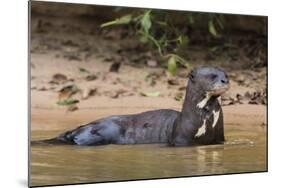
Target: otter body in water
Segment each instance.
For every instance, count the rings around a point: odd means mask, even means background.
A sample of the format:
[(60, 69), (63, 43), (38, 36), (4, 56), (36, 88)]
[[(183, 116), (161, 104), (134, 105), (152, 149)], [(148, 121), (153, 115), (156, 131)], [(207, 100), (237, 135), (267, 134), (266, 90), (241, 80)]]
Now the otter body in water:
[(157, 110), (144, 112), (139, 114), (114, 116), (107, 117), (79, 127), (73, 130), (64, 133), (55, 138), (37, 142), (85, 145), (118, 144), (138, 144), (161, 143), (167, 143), (172, 146), (214, 144), (219, 144), (224, 142), (223, 113), (218, 98), (223, 93), (229, 88), (229, 82), (226, 74), (220, 69), (209, 67), (204, 67), (193, 70), (189, 75), (189, 79), (182, 111), (180, 112), (174, 110), (166, 109)]

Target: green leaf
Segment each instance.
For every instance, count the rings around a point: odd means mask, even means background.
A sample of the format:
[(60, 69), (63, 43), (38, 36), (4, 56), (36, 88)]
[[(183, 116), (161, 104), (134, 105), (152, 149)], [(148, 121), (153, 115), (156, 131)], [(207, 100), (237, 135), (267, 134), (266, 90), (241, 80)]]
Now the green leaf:
[(177, 39), (178, 43), (181, 44), (183, 43), (183, 37), (180, 35)]
[(141, 95), (148, 97), (157, 97), (161, 94), (160, 93), (159, 91), (156, 91), (152, 92), (141, 92)]
[(162, 49), (160, 44), (153, 36), (148, 33), (144, 33), (142, 30), (141, 32), (138, 32), (142, 35), (140, 36), (144, 36), (148, 39), (147, 40), (151, 42), (157, 47), (158, 51), (158, 52), (160, 55), (160, 56), (164, 55), (162, 53)]
[(189, 25), (190, 23), (191, 25), (194, 24), (194, 20), (192, 15), (189, 15), (188, 18)]
[(218, 24), (221, 29), (224, 29), (224, 25), (221, 19), (220, 20), (220, 16), (219, 18), (218, 16), (216, 20)]
[(169, 25), (164, 21), (156, 21), (156, 23), (160, 25), (165, 27)]
[(208, 24), (209, 32), (215, 37), (217, 37), (217, 32), (214, 25), (213, 20), (210, 20)]
[(177, 95), (176, 95), (174, 99), (177, 101), (181, 101), (183, 97), (184, 96), (179, 94)]
[(141, 43), (147, 43), (149, 39), (148, 38), (146, 35), (141, 35), (141, 37), (139, 39)]
[(57, 105), (66, 106), (74, 104), (79, 103), (79, 100), (73, 99), (64, 99), (66, 100), (59, 101), (58, 100)]
[(151, 22), (150, 15), (150, 11), (147, 11), (143, 16), (141, 20), (141, 25), (145, 33), (149, 33), (149, 29), (150, 29), (152, 24)]
[(130, 22), (132, 19), (132, 15), (126, 15), (118, 19), (117, 20), (117, 24), (126, 24), (130, 23)]
[(175, 75), (177, 71), (177, 64), (176, 60), (174, 56), (171, 56), (168, 61), (168, 71), (169, 71), (171, 75)]
[(220, 48), (217, 46), (216, 46), (209, 48), (209, 50), (210, 52), (214, 52), (218, 50)]
[(80, 67), (79, 70), (80, 72), (84, 73), (88, 73), (89, 75), (90, 72), (84, 68)]
[(130, 23), (132, 19), (132, 15), (128, 14), (128, 15), (123, 16), (120, 18), (118, 18), (112, 21), (107, 22), (102, 24), (101, 27), (105, 27), (113, 25), (117, 25), (128, 24)]

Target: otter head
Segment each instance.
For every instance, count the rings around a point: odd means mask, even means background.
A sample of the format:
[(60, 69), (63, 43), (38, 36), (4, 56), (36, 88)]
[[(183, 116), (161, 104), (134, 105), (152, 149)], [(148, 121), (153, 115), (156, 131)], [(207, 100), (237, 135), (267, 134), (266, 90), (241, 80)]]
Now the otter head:
[(219, 96), (225, 92), (229, 89), (229, 81), (228, 77), (224, 71), (218, 68), (210, 67), (203, 67), (195, 69), (189, 74), (189, 79), (193, 87), (197, 88), (197, 92), (200, 91), (206, 93), (211, 96)]
[(228, 77), (224, 71), (218, 68), (210, 67), (203, 67), (195, 69), (189, 74), (189, 84), (188, 82), (189, 91), (193, 97), (194, 102), (199, 103), (196, 105), (200, 108), (203, 108), (212, 96), (213, 97), (218, 97), (224, 93), (229, 89), (229, 81)]

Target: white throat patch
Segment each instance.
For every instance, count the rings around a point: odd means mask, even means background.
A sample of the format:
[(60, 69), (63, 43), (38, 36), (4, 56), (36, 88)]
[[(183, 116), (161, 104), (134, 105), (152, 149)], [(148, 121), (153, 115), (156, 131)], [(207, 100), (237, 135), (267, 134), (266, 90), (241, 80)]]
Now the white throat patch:
[(217, 111), (213, 110), (213, 122), (212, 127), (214, 128), (216, 125), (219, 118), (220, 112), (220, 110), (216, 112)]
[(211, 97), (212, 96), (208, 93), (206, 93), (206, 97), (201, 101), (197, 104), (198, 109), (199, 108), (203, 108), (207, 103)]
[(199, 137), (205, 134), (206, 132), (206, 119), (204, 119), (203, 122), (202, 126), (200, 127), (195, 135), (195, 137)]
[[(204, 135), (205, 133), (206, 135), (206, 125), (207, 127), (206, 123), (206, 119), (204, 119), (203, 122), (202, 126), (198, 129), (196, 135), (195, 133), (195, 137), (199, 137)], [(213, 120), (212, 127), (213, 129), (216, 125), (220, 115), (220, 110), (218, 111), (213, 110), (212, 112), (213, 114)]]

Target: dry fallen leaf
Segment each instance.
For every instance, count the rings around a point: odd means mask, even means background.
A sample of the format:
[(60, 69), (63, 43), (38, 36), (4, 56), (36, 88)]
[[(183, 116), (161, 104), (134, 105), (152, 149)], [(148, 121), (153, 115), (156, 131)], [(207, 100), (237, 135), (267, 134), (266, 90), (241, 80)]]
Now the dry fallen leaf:
[(168, 84), (171, 85), (179, 85), (179, 81), (176, 79), (171, 78), (169, 79), (168, 80)]
[(56, 74), (54, 74), (52, 80), (48, 83), (55, 84), (62, 84), (66, 82), (67, 80), (67, 76), (63, 75), (65, 74), (58, 73)]
[(181, 91), (186, 90), (186, 86), (181, 86), (183, 87), (179, 87), (178, 90)]
[(94, 96), (96, 94), (97, 90), (97, 88), (92, 88), (94, 89), (90, 88), (92, 89), (86, 88), (87, 89), (83, 90), (82, 97), (83, 100), (87, 99), (91, 96)]
[(128, 90), (120, 89), (116, 91), (113, 91), (110, 95), (111, 98), (117, 98), (122, 94), (126, 93), (127, 91)]
[(42, 87), (37, 87), (37, 90), (40, 91), (47, 91), (47, 88), (44, 86), (40, 86)]
[(121, 65), (121, 63), (120, 62), (116, 62), (112, 64), (111, 65), (109, 71), (112, 72), (118, 72)]
[(67, 111), (71, 112), (75, 111), (79, 109), (77, 105), (70, 105), (67, 109)]
[(89, 81), (96, 80), (98, 78), (95, 74), (91, 74), (91, 75), (86, 76), (86, 80)]
[(141, 92), (142, 97), (143, 96), (150, 97), (157, 97), (161, 94), (160, 93), (159, 91), (155, 91), (153, 92)]
[(59, 100), (71, 98), (70, 97), (79, 91), (81, 90), (74, 84), (69, 84), (71, 85), (66, 85), (60, 88), (58, 92), (59, 92), (58, 99), (59, 97)]

